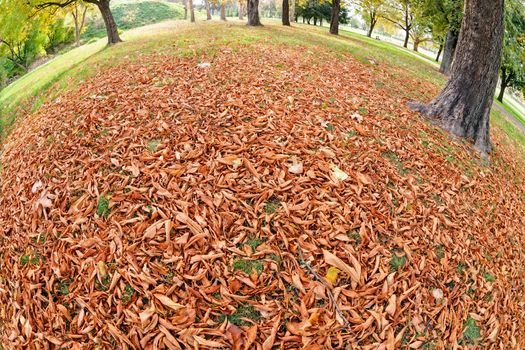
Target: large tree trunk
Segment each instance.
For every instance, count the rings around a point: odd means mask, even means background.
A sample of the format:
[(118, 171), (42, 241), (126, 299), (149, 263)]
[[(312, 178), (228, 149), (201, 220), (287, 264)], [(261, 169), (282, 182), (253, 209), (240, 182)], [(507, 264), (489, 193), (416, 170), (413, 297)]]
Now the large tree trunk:
[(225, 6), (224, 2), (221, 2), (220, 9), (220, 19), (224, 21), (226, 21)]
[(189, 4), (190, 12), (190, 20), (193, 24), (195, 21), (195, 13), (194, 9), (193, 0), (188, 0)]
[(260, 21), (258, 7), (259, 4), (259, 0), (248, 0), (247, 7), (247, 13), (248, 21), (247, 25), (250, 26), (262, 26), (261, 22)]
[(444, 45), (442, 44), (440, 44), (439, 48), (435, 61), (438, 62), (439, 62), (440, 57), (443, 50)]
[(118, 43), (122, 41), (119, 35), (117, 26), (111, 11), (110, 9), (109, 0), (100, 0), (96, 4), (100, 11), (105, 24), (106, 30), (107, 32), (108, 44), (111, 45)]
[(282, 5), (282, 24), (286, 26), (290, 26), (290, 17), (289, 0), (283, 0)]
[(463, 19), (457, 50), (449, 81), (439, 96), (427, 106), (411, 102), (410, 106), (425, 115), (432, 118), (446, 130), (457, 136), (472, 139), (476, 149), (483, 155), (491, 151), (489, 132), (489, 116), (498, 79), (503, 39), (503, 24), (504, 0), (466, 0), (465, 5), (465, 15)]
[(207, 16), (207, 20), (211, 20), (212, 18), (210, 10), (210, 5), (209, 0), (204, 0)]
[(458, 33), (452, 28), (450, 28), (447, 34), (443, 56), (443, 59), (439, 71), (444, 74), (449, 75), (454, 59), (456, 48), (458, 44)]
[(334, 35), (338, 35), (339, 22), (340, 4), (340, 0), (332, 0), (332, 9), (331, 16), (330, 29), (330, 33)]

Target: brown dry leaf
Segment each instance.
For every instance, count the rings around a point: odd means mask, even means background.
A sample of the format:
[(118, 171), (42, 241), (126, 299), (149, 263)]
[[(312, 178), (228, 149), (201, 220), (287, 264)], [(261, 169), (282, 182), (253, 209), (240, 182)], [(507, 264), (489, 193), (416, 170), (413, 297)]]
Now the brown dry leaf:
[(333, 254), (326, 250), (323, 250), (323, 254), (325, 262), (330, 265), (335, 267), (349, 275), (355, 283), (359, 283), (360, 277), (360, 273), (359, 275), (360, 267), (358, 263), (354, 269)]

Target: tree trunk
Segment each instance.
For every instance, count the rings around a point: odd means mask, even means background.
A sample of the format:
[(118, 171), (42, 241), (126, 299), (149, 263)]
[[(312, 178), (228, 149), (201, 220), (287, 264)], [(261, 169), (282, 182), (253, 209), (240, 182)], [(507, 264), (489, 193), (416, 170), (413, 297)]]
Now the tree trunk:
[(370, 39), (372, 36), (372, 34), (377, 21), (378, 20), (371, 20), (369, 29), (367, 33), (367, 35)]
[(108, 41), (108, 45), (112, 45), (118, 43), (122, 41), (119, 35), (117, 26), (109, 6), (109, 0), (101, 0), (96, 4), (100, 11), (104, 21), (107, 33)]
[(239, 11), (238, 16), (239, 20), (243, 20), (243, 13), (244, 9), (243, 0), (240, 0), (239, 3)]
[(503, 102), (504, 96), (507, 85), (508, 80), (507, 79), (507, 72), (505, 67), (502, 67), (501, 70), (501, 77), (500, 90), (499, 94), (497, 98), (502, 104)]
[(339, 22), (340, 4), (340, 0), (332, 0), (332, 9), (331, 16), (330, 29), (330, 33), (334, 35), (338, 35)]
[(428, 105), (410, 103), (411, 107), (434, 120), (446, 130), (455, 135), (473, 140), (475, 149), (485, 156), (491, 149), (489, 133), (489, 116), (498, 79), (502, 48), (504, 28), (503, 24), (504, 0), (467, 0), (465, 4), (465, 10), (454, 63), (449, 81), (439, 96)]
[(317, 17), (314, 17), (314, 26), (318, 25), (317, 24)]
[(204, 0), (207, 16), (207, 20), (211, 20), (212, 18), (210, 10), (210, 5), (209, 0)]
[(248, 22), (247, 25), (250, 26), (262, 26), (261, 22), (260, 21), (258, 8), (259, 4), (259, 0), (248, 0), (247, 9)]
[(420, 41), (417, 37), (414, 41), (413, 46), (413, 50), (416, 52), (418, 52), (419, 45), (420, 43)]
[(283, 0), (282, 5), (282, 24), (286, 26), (290, 26), (290, 15), (289, 0)]
[(224, 2), (221, 2), (220, 11), (220, 19), (224, 21), (226, 21), (225, 6)]
[(187, 1), (189, 0), (183, 0), (184, 17), (184, 18), (182, 19), (187, 20), (188, 16), (188, 12)]
[(438, 62), (439, 62), (440, 57), (443, 50), (444, 45), (442, 44), (440, 44), (439, 48), (435, 61)]
[(193, 23), (195, 23), (195, 13), (194, 9), (193, 0), (188, 0), (189, 4), (190, 12), (190, 21)]
[(444, 49), (443, 58), (439, 71), (447, 76), (450, 72), (451, 68), (453, 64), (455, 52), (458, 42), (458, 33), (453, 29), (449, 29), (446, 40)]
[(406, 48), (408, 48), (408, 45), (410, 37), (410, 30), (411, 29), (407, 28), (403, 30), (405, 30), (405, 38), (403, 47)]
[(322, 26), (323, 17), (322, 19), (322, 16), (319, 20), (319, 25)]

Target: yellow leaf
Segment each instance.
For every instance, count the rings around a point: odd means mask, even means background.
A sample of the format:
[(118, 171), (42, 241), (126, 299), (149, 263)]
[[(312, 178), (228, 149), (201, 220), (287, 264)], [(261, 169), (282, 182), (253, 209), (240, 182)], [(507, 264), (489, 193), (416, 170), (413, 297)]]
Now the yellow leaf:
[(328, 280), (333, 284), (335, 284), (337, 282), (339, 273), (341, 271), (337, 268), (332, 266), (328, 269), (325, 277)]
[(99, 261), (97, 265), (98, 269), (100, 273), (101, 277), (105, 278), (108, 274), (106, 268), (105, 262), (103, 261)]

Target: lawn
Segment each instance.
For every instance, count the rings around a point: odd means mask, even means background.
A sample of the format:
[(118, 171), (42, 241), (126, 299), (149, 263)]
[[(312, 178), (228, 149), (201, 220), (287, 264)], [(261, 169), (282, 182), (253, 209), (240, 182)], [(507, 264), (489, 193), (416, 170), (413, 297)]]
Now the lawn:
[(227, 23), (203, 22), (196, 25), (173, 21), (126, 32), (125, 42), (105, 49), (92, 47), (92, 54), (62, 70), (60, 75), (39, 72), (45, 91), (19, 90), (17, 118), (5, 140), (1, 159), (0, 234), (0, 313), (5, 331), (0, 333), (0, 344), (5, 347), (114, 348), (228, 348), (237, 349), (350, 348), (371, 349), (511, 348), (525, 339), (523, 312), (525, 249), (525, 169), (518, 137), (505, 119), (495, 113), (492, 138), (494, 146), (490, 165), (475, 155), (466, 141), (454, 139), (406, 107), (409, 100), (429, 101), (445, 82), (435, 68), (410, 53), (348, 33), (336, 38), (319, 29), (300, 25), (289, 28), (270, 23), (257, 29), (232, 20)]

